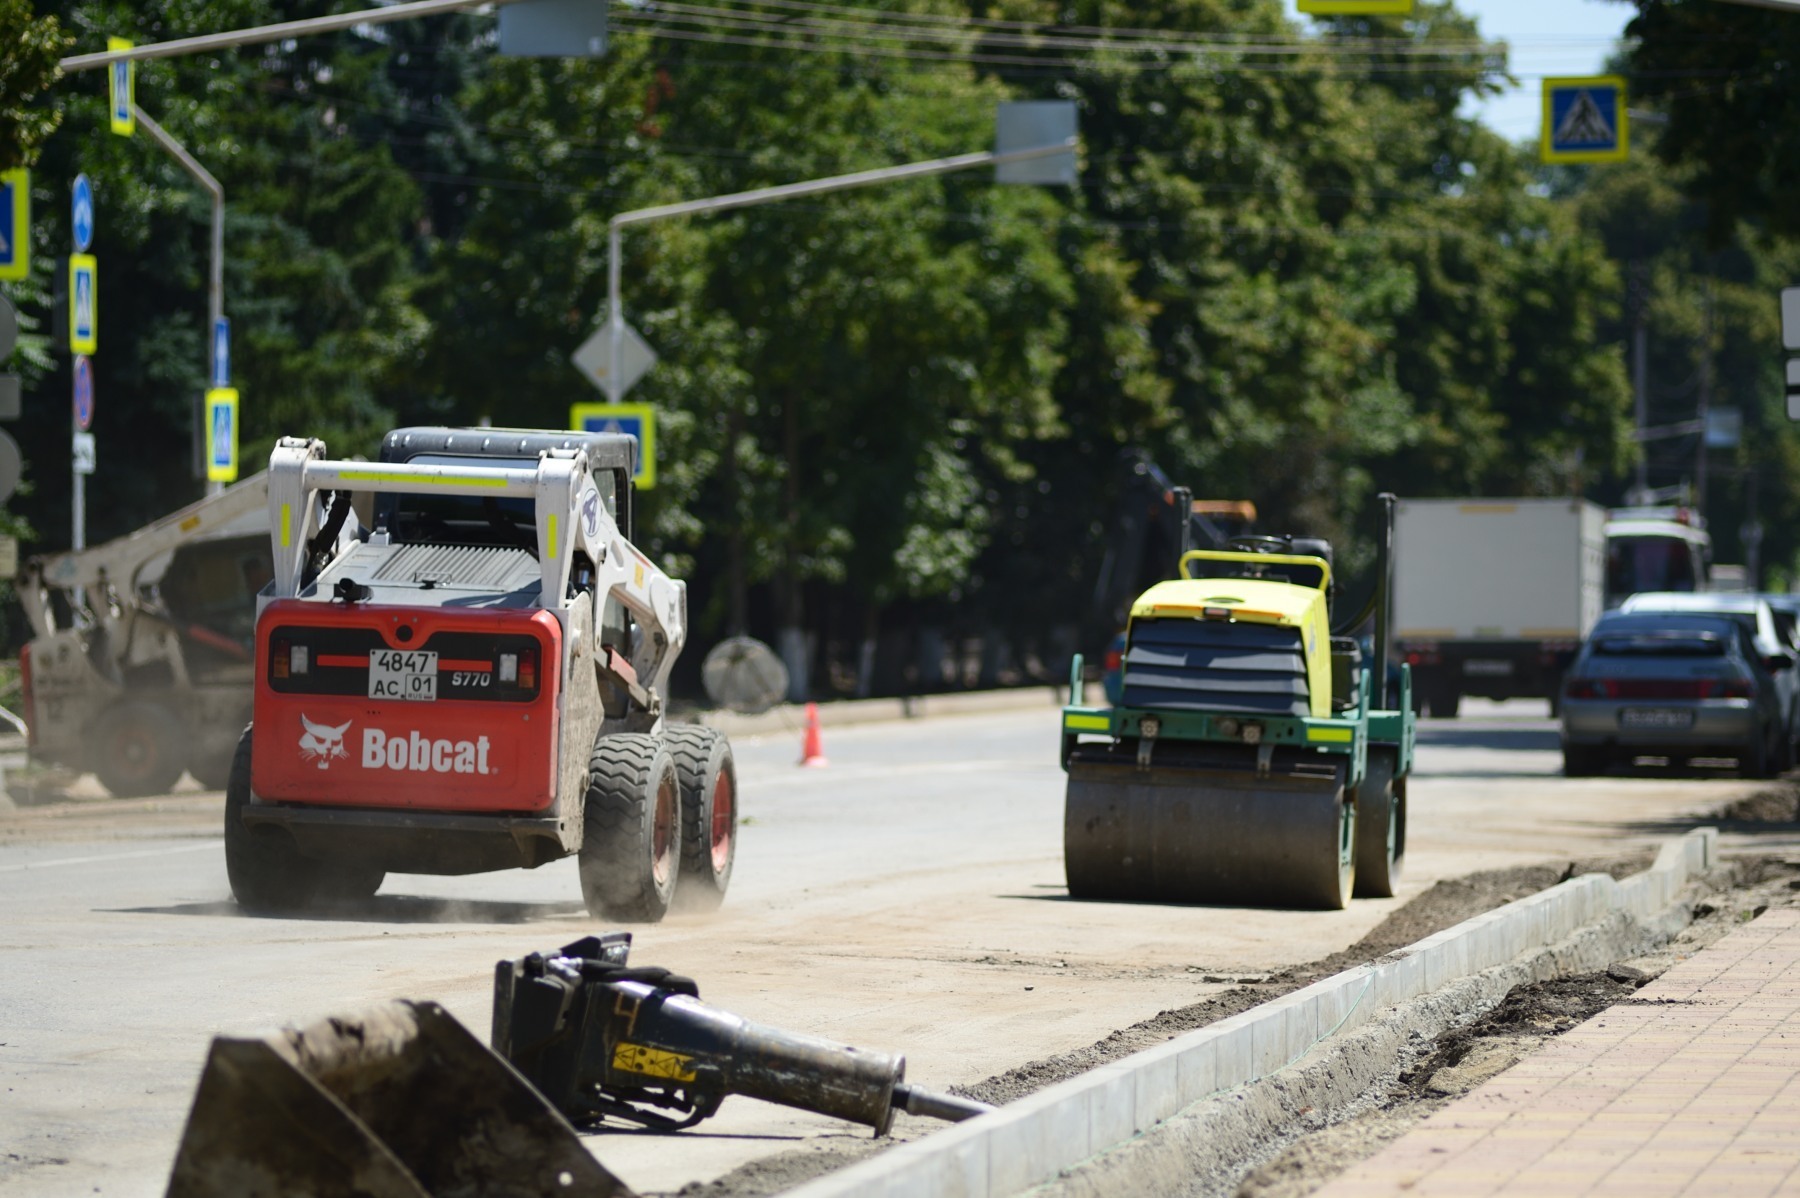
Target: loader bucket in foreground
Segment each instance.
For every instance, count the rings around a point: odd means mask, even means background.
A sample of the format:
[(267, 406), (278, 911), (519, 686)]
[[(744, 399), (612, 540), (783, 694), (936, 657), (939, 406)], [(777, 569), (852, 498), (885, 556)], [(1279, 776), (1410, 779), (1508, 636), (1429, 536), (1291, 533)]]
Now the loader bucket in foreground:
[(168, 1198), (326, 1198), (339, 1195), (378, 1198), (522, 1198), (631, 1198), (631, 1192), (583, 1147), (571, 1126), (505, 1062), (434, 1002), (395, 1001), (259, 1039), (214, 1039), (173, 1169)]
[(1345, 799), (1343, 766), (1317, 771), (1274, 771), (1261, 776), (1256, 769), (1172, 764), (1139, 768), (1127, 759), (1084, 760), (1079, 754), (1070, 763), (1065, 810), (1065, 865), (1070, 895), (1076, 898), (1342, 909), (1349, 902), (1354, 876), (1355, 810)]

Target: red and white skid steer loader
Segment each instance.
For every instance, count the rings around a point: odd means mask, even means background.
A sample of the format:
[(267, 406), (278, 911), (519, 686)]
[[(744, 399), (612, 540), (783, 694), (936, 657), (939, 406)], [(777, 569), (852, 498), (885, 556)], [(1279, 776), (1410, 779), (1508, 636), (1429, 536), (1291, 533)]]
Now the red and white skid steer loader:
[(703, 910), (721, 902), (731, 875), (736, 837), (736, 781), (729, 744), (711, 729), (666, 724), (663, 695), (686, 636), (685, 585), (665, 575), (629, 541), (636, 441), (621, 435), (421, 428), (389, 433), (378, 463), (329, 460), (320, 440), (284, 438), (273, 451), (268, 481), (275, 577), (259, 598), (253, 720), (239, 744), (227, 792), (224, 845), (232, 891), (247, 910), (273, 913), (373, 895), (387, 872), (462, 874), (538, 865), (576, 854), (588, 910), (606, 919), (655, 921), (677, 900)]

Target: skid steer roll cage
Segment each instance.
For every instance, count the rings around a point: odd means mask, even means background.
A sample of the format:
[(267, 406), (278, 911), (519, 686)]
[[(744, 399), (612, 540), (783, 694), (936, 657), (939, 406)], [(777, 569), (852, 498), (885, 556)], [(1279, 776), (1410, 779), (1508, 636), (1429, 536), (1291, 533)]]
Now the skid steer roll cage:
[(309, 583), (309, 547), (323, 526), (322, 492), (427, 493), (454, 496), (530, 499), (535, 507), (536, 556), (541, 570), (539, 606), (558, 615), (568, 644), (574, 633), (565, 601), (578, 557), (584, 557), (591, 571), (595, 618), (587, 624), (591, 635), (598, 636), (600, 602), (615, 597), (644, 629), (623, 662), (595, 651), (604, 668), (628, 686), (638, 704), (655, 711), (667, 691), (668, 675), (685, 642), (685, 583), (669, 578), (624, 537), (594, 482), (585, 449), (552, 449), (542, 453), (534, 469), (328, 460), (322, 440), (283, 437), (272, 452), (268, 479), (273, 551), (273, 587), (258, 602), (297, 598)]

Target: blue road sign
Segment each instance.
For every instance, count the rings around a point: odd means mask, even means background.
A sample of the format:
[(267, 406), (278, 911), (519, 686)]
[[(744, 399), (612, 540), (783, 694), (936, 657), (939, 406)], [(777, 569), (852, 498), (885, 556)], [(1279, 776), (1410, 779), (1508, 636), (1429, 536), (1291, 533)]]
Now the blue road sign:
[(89, 354), (97, 353), (97, 261), (92, 255), (74, 254), (69, 257), (69, 347), (72, 353)]
[(576, 431), (626, 433), (637, 438), (639, 450), (634, 485), (640, 489), (652, 489), (656, 482), (656, 411), (651, 404), (578, 403), (571, 406), (569, 427)]
[(76, 429), (84, 432), (90, 429), (93, 420), (95, 400), (94, 383), (91, 359), (85, 355), (75, 355), (73, 370), (73, 413)]
[(207, 476), (209, 481), (234, 482), (238, 475), (238, 417), (239, 399), (237, 391), (227, 388), (209, 390), (206, 395), (207, 447)]
[(1543, 123), (1541, 149), (1543, 161), (1550, 163), (1594, 163), (1626, 160), (1629, 150), (1629, 121), (1625, 80), (1614, 75), (1578, 78), (1555, 78), (1543, 80)]
[(212, 388), (222, 389), (230, 387), (230, 326), (228, 318), (220, 317), (215, 321), (213, 335), (212, 372)]
[(0, 280), (18, 281), (29, 276), (29, 171), (24, 168), (0, 172)]
[[(129, 137), (134, 133), (136, 112), (134, 108), (135, 64), (132, 60), (113, 61), (109, 71), (109, 113), (111, 132)], [(133, 48), (133, 42), (124, 38), (108, 37), (107, 51), (114, 52)]]
[(71, 228), (77, 253), (87, 253), (91, 247), (95, 226), (95, 209), (91, 184), (86, 174), (78, 174), (73, 184), (71, 218)]

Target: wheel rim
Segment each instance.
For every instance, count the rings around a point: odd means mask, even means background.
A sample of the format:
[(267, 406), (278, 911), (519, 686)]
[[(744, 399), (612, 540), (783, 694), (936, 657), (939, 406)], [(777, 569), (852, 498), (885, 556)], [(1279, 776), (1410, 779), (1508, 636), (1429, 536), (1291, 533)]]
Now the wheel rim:
[(673, 857), (674, 830), (679, 793), (671, 775), (661, 781), (657, 790), (652, 833), (652, 871), (654, 879), (659, 887), (667, 884), (674, 868)]
[(124, 767), (122, 772), (134, 781), (140, 781), (153, 772), (160, 756), (154, 737), (144, 728), (129, 725), (114, 737), (114, 759)]
[(710, 836), (710, 850), (711, 864), (715, 875), (723, 872), (731, 860), (735, 797), (730, 775), (722, 770), (718, 776), (713, 796)]

